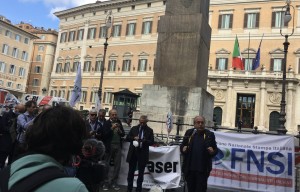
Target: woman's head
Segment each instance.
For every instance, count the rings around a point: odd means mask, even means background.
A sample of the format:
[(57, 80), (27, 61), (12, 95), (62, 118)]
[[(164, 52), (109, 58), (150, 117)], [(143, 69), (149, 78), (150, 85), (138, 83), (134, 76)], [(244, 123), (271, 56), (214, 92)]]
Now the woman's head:
[(28, 130), (26, 134), (26, 141), (28, 145), (28, 150), (31, 151), (48, 155), (58, 160), (66, 160), (72, 155), (79, 154), (84, 140), (87, 136), (87, 134), (84, 121), (83, 121), (78, 112), (71, 108), (61, 106), (57, 106), (52, 108), (48, 109), (37, 116), (34, 121), (32, 126)]

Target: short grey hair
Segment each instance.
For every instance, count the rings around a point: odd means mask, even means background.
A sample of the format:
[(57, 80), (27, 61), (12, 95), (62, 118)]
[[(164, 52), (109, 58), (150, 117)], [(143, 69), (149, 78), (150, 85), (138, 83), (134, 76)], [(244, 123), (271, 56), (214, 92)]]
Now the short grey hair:
[(194, 116), (194, 121), (193, 121), (195, 125), (195, 120), (200, 117), (203, 119), (205, 125), (206, 121), (206, 120), (204, 116), (200, 115), (195, 117)]
[(96, 109), (92, 109), (88, 112), (91, 113), (97, 113), (97, 110)]

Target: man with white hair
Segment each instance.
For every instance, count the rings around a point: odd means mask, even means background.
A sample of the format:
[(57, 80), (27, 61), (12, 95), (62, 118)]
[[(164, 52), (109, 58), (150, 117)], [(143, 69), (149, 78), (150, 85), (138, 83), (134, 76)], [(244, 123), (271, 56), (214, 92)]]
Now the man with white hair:
[(97, 122), (98, 124), (97, 117), (97, 110), (95, 109), (91, 109), (89, 112), (89, 118), (85, 123), (88, 134), (89, 132), (89, 137), (91, 138), (95, 138), (95, 136), (97, 129)]

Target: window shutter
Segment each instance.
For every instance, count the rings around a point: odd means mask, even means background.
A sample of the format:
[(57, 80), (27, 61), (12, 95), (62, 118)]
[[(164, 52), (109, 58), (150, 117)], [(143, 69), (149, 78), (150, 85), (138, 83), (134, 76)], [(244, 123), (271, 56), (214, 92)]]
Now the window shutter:
[(222, 19), (222, 15), (219, 15), (218, 25), (218, 29), (221, 29)]
[(216, 58), (216, 60), (215, 69), (218, 70), (219, 58)]
[(246, 12), (244, 15), (244, 28), (247, 28), (247, 26), (248, 14)]
[(225, 58), (225, 70), (228, 70), (228, 58)]
[(149, 32), (151, 35), (152, 31), (152, 21), (150, 21), (150, 27)]
[(126, 36), (128, 36), (129, 26), (129, 24), (127, 24), (126, 31)]
[(144, 71), (147, 71), (147, 64), (148, 60), (146, 58), (145, 62), (145, 66)]
[(270, 71), (273, 71), (274, 69), (274, 59), (272, 57), (271, 59), (270, 63), (271, 61), (270, 66)]
[(125, 66), (126, 60), (123, 60), (122, 71), (125, 71)]
[(144, 34), (145, 22), (143, 22), (142, 27), (142, 34)]
[(131, 60), (129, 60), (129, 65), (128, 69), (130, 72), (131, 68)]
[(104, 92), (103, 95), (103, 97), (101, 103), (106, 103), (104, 102), (106, 98), (106, 93), (108, 92)]
[(109, 60), (108, 65), (108, 71), (112, 70), (111, 69), (111, 60)]
[(119, 28), (119, 32), (118, 36), (121, 36), (122, 25), (118, 25), (121, 26)]
[(271, 23), (271, 27), (275, 27), (275, 18), (276, 12), (272, 12), (272, 18)]
[(116, 71), (116, 59), (113, 66), (113, 71)]
[(298, 74), (300, 74), (300, 57), (298, 60)]
[(229, 28), (232, 28), (233, 18), (233, 14), (230, 14), (230, 19)]
[(256, 28), (259, 28), (260, 14), (261, 13), (256, 13)]
[(141, 59), (139, 59), (138, 64), (138, 71), (140, 71)]
[(135, 35), (136, 27), (136, 23), (134, 23), (133, 35)]
[(92, 90), (91, 92), (90, 97), (90, 102), (92, 102), (93, 94)]

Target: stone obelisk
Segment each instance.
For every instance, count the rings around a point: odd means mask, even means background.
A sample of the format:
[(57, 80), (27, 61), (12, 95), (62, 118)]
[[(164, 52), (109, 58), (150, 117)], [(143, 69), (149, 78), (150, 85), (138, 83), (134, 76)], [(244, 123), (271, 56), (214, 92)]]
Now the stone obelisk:
[[(141, 100), (140, 112), (133, 115), (136, 117), (141, 114), (148, 114), (148, 118), (151, 120), (165, 121), (167, 113), (171, 111), (175, 120), (179, 118), (182, 123), (192, 123), (192, 119), (197, 115), (204, 115), (208, 121), (211, 121), (213, 116), (213, 105), (214, 99), (212, 95), (206, 91), (208, 71), (209, 52), (210, 46), (211, 29), (208, 23), (209, 4), (209, 0), (169, 0), (166, 4), (166, 8), (165, 15), (161, 17), (158, 27), (158, 38), (155, 65), (154, 66), (154, 78), (153, 85), (144, 85)], [(151, 124), (156, 133), (160, 131), (155, 128), (157, 124)]]

